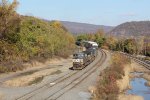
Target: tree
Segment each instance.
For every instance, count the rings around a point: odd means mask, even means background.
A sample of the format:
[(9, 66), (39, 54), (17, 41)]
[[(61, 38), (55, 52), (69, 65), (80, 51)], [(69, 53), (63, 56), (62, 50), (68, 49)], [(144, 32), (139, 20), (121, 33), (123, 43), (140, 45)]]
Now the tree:
[(144, 37), (142, 36), (135, 39), (136, 41), (137, 46), (136, 44), (137, 47), (137, 54), (140, 54), (142, 51), (144, 47)]
[(69, 31), (63, 26), (61, 22), (57, 21), (52, 21), (51, 20), (50, 25), (55, 28), (59, 28), (60, 30), (60, 28), (67, 32)]
[(7, 0), (2, 0), (0, 4), (0, 39), (4, 39), (12, 42), (16, 42), (18, 39), (19, 35), (16, 33), (18, 33), (20, 29), (19, 28), (21, 20), (19, 15), (16, 13), (16, 9), (19, 3), (18, 4), (17, 0), (15, 0), (11, 3), (8, 3)]
[(88, 40), (88, 35), (86, 34), (82, 34), (77, 36), (77, 41)]
[(106, 39), (104, 37), (104, 31), (100, 29), (96, 32), (95, 37), (95, 43), (96, 41), (99, 45), (100, 48), (102, 45), (102, 43), (103, 45)]
[(111, 36), (109, 36), (106, 41), (106, 43), (111, 50), (115, 50), (116, 49), (117, 39), (115, 37)]
[(87, 34), (88, 40), (93, 41), (95, 40), (95, 38), (94, 34), (90, 33), (92, 34)]
[(146, 56), (150, 56), (150, 37), (145, 37), (144, 41), (144, 45), (143, 48), (144, 46), (143, 50), (143, 54)]
[(135, 39), (126, 39), (124, 43), (125, 51), (126, 52), (131, 54), (135, 54), (137, 50), (136, 43)]

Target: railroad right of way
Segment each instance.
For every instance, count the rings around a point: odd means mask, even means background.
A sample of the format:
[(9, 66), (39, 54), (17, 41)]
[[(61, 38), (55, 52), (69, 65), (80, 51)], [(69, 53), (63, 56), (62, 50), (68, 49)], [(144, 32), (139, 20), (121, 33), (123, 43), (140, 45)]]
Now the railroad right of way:
[[(105, 52), (104, 51), (100, 51), (95, 61), (84, 69), (80, 71), (74, 71), (70, 73), (68, 73), (65, 75), (57, 79), (53, 82), (46, 83), (46, 84), (41, 87), (39, 87), (36, 89), (17, 98), (15, 99), (18, 100), (50, 100), (54, 99), (55, 100), (59, 98), (67, 92), (71, 90), (73, 88), (78, 85), (90, 75), (96, 71), (103, 63), (106, 59), (107, 56)], [(50, 84), (53, 83), (55, 84)]]

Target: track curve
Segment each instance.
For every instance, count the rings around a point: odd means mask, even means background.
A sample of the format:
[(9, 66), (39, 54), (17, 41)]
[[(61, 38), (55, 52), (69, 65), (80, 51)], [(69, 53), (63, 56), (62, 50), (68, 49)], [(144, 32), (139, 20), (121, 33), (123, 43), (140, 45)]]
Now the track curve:
[[(17, 98), (16, 100), (42, 100), (40, 99), (45, 100), (55, 100), (65, 93), (66, 92), (68, 91), (77, 85), (85, 79), (99, 67), (96, 66), (100, 66), (106, 58), (106, 56), (107, 56), (105, 52), (101, 50), (99, 54), (99, 56), (98, 54), (99, 57), (101, 52), (101, 57), (98, 59), (97, 60), (93, 66), (89, 67), (88, 66), (84, 69), (80, 71), (76, 71), (70, 72), (66, 74), (63, 76), (59, 77), (59, 78), (54, 80), (54, 81), (49, 82), (40, 87), (39, 87), (32, 91), (23, 95), (22, 96)], [(55, 83), (57, 84), (50, 85), (50, 83)], [(56, 87), (61, 87), (56, 89), (55, 89)], [(65, 83), (67, 84), (64, 84)]]

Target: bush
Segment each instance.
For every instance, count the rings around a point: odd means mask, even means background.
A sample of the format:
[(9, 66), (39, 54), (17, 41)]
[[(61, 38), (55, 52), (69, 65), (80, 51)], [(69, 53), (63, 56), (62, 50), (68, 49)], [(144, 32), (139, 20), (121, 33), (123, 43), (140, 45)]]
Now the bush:
[(95, 100), (117, 100), (117, 96), (119, 92), (119, 87), (117, 85), (117, 80), (122, 78), (123, 75), (124, 77), (124, 65), (130, 62), (129, 61), (129, 60), (121, 55), (119, 54), (113, 54), (111, 67), (106, 68), (100, 75), (99, 80), (96, 87), (97, 87), (95, 95), (96, 96), (92, 98)]
[(98, 100), (116, 100), (118, 92), (119, 92), (119, 88), (117, 86), (116, 81), (117, 77), (116, 79), (117, 76), (114, 72), (113, 74), (114, 70), (113, 72), (110, 68), (107, 69), (103, 72), (107, 72), (106, 73), (102, 73), (99, 80), (97, 85), (96, 98), (93, 99)]

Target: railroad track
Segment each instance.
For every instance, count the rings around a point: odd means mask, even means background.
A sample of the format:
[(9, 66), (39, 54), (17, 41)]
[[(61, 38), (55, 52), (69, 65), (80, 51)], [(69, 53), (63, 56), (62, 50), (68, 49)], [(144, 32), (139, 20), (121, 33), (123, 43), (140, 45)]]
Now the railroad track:
[(136, 62), (142, 65), (146, 68), (150, 70), (150, 62), (148, 61), (146, 61), (142, 59), (135, 57), (132, 55), (124, 53), (120, 53), (123, 54), (132, 59)]
[[(45, 84), (40, 87), (37, 88), (30, 92), (25, 94), (22, 96), (17, 98), (16, 100), (28, 100), (34, 98), (35, 95), (36, 97), (36, 95), (41, 93), (46, 90), (51, 90), (51, 88), (53, 88), (57, 85), (68, 79), (73, 76), (77, 75), (77, 74), (82, 71), (85, 72), (81, 75), (84, 76), (84, 74), (88, 74), (87, 73), (86, 70), (82, 69), (84, 70), (78, 71), (76, 71), (70, 72), (56, 79)], [(76, 78), (68, 84), (61, 88), (58, 88), (60, 89), (56, 91), (47, 97), (45, 98), (48, 99), (55, 94), (61, 90), (65, 88), (69, 85), (73, 83), (73, 81), (77, 80), (79, 77), (82, 77), (80, 76)], [(102, 50), (102, 55), (100, 59), (99, 60), (101, 61), (103, 57), (104, 53)], [(91, 68), (87, 67), (84, 69), (90, 70), (90, 69)], [(99, 63), (98, 60), (94, 66), (95, 66)], [(54, 83), (56, 84), (51, 85), (49, 84)], [(89, 77), (87, 75), (85, 76)], [(39, 98), (35, 99), (37, 100)], [(77, 83), (79, 83), (78, 81)]]
[[(45, 84), (29, 92), (25, 94), (20, 97), (19, 97), (16, 99), (14, 100), (27, 100), (35, 95), (40, 92), (44, 90), (48, 87), (52, 87), (60, 82), (72, 76), (78, 72), (76, 71), (72, 72), (70, 72), (52, 81), (48, 82)], [(50, 85), (51, 83), (54, 85)], [(55, 84), (52, 83), (57, 83)]]
[[(56, 100), (62, 96), (64, 94), (79, 84), (94, 72), (100, 67), (105, 60), (106, 58), (106, 53), (102, 51), (103, 53), (102, 54), (102, 58), (99, 63), (98, 63), (90, 70), (89, 70), (80, 76), (76, 78), (71, 82), (67, 85), (62, 88), (54, 93), (50, 95), (45, 99), (43, 100)], [(76, 82), (74, 84), (74, 81), (78, 81)]]

